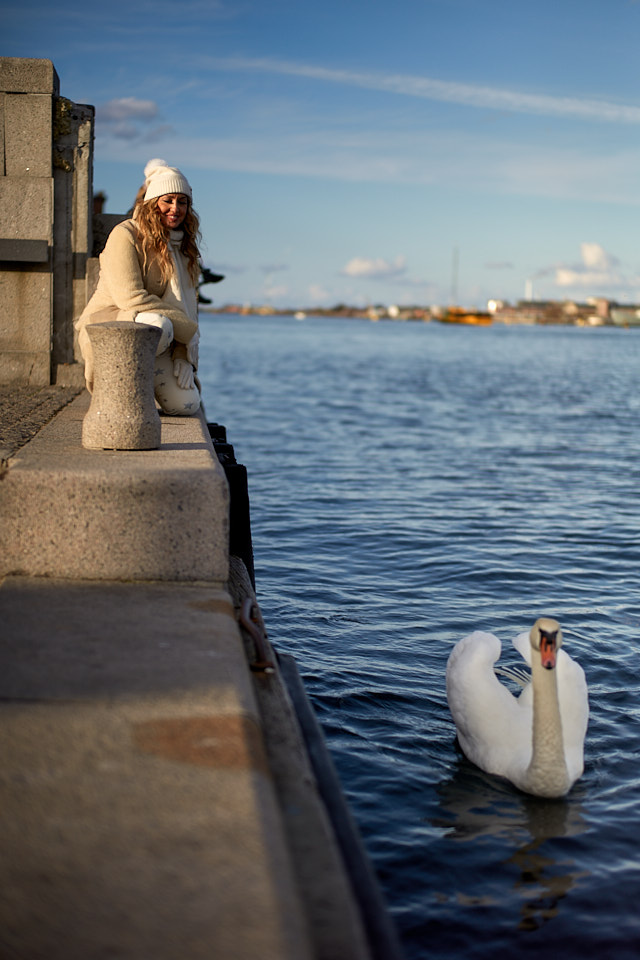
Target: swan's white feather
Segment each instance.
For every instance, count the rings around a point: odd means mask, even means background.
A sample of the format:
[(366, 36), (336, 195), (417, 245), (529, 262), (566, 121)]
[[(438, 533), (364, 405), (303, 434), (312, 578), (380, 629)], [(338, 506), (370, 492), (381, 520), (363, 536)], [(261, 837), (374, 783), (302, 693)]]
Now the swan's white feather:
[(512, 642), (513, 646), (526, 662), (530, 668), (531, 666), (531, 647), (530, 643), (529, 632), (522, 632), (516, 636)]
[(531, 676), (530, 671), (523, 667), (511, 665), (507, 666), (499, 665), (495, 665), (494, 672), (500, 677), (504, 677), (510, 680), (521, 688), (525, 686), (530, 682)]
[[(499, 681), (493, 669), (501, 653), (501, 641), (493, 634), (476, 631), (456, 644), (448, 661), (446, 677), (448, 702), (457, 729), (460, 745), (467, 757), (487, 772), (511, 778), (526, 769), (531, 759), (531, 710), (523, 709), (522, 694), (517, 698)], [(504, 749), (505, 737), (518, 742), (521, 746), (517, 753)]]
[(565, 759), (570, 777), (574, 780), (581, 776), (584, 768), (584, 744), (588, 723), (588, 691), (585, 673), (581, 666), (563, 650), (559, 650), (557, 660), (557, 681), (565, 754)]
[[(501, 654), (501, 641), (491, 633), (476, 631), (456, 644), (449, 658), (446, 674), (447, 697), (462, 750), (469, 759), (487, 772), (505, 777), (518, 786), (522, 784), (532, 756), (533, 682), (527, 683), (517, 698), (496, 677), (494, 665)], [(583, 772), (583, 747), (588, 721), (588, 695), (584, 671), (563, 649), (557, 652), (556, 677), (566, 764), (571, 782), (575, 781)], [(531, 667), (531, 648), (529, 633), (522, 633), (512, 643)]]

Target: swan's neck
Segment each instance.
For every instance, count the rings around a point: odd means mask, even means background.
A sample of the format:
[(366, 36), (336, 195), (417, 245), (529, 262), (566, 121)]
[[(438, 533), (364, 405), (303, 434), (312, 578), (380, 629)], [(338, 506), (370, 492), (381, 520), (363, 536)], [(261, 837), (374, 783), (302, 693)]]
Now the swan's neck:
[(533, 699), (532, 756), (526, 775), (526, 779), (532, 792), (542, 796), (553, 797), (562, 796), (570, 788), (570, 780), (565, 760), (560, 711), (558, 698), (556, 669), (546, 670), (534, 655), (532, 667)]

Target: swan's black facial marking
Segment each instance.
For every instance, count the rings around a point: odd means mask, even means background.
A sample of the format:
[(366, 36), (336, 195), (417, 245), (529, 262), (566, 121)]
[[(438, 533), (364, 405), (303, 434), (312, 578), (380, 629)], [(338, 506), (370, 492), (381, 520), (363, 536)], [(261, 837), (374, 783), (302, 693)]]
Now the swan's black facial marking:
[(546, 669), (553, 669), (556, 664), (556, 654), (558, 634), (558, 630), (547, 631), (540, 627), (540, 650), (542, 666)]

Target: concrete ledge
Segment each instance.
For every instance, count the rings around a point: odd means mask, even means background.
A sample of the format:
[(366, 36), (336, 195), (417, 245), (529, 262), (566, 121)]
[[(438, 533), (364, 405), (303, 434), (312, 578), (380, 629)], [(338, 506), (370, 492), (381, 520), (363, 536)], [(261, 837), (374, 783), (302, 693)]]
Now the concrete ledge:
[(86, 392), (66, 407), (9, 461), (0, 489), (0, 575), (16, 574), (32, 576), (112, 580), (223, 581), (228, 578), (228, 489), (224, 473), (214, 452), (203, 414), (192, 418), (162, 417), (162, 447), (154, 451), (90, 451), (81, 446), (82, 421), (90, 401)]
[(111, 956), (127, 960), (211, 960), (309, 960), (312, 954), (257, 708), (230, 597), (218, 584), (113, 584), (8, 578), (0, 590), (4, 641), (0, 647), (0, 716), (4, 732), (0, 748), (1, 859), (0, 952), (9, 956), (72, 960)]

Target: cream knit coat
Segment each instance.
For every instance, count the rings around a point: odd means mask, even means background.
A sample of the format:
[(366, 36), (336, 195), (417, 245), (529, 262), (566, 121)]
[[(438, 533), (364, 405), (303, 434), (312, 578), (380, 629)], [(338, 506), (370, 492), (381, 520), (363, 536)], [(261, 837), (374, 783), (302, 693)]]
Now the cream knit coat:
[(78, 341), (85, 364), (85, 379), (90, 390), (93, 383), (93, 358), (91, 345), (86, 329), (86, 325), (114, 320), (135, 320), (136, 316), (145, 312), (159, 312), (171, 319), (174, 330), (174, 358), (186, 359), (186, 346), (198, 330), (197, 321), (189, 317), (186, 312), (169, 300), (162, 299), (168, 284), (162, 280), (160, 269), (156, 260), (151, 260), (144, 271), (141, 245), (134, 220), (127, 220), (117, 225), (111, 232), (100, 258), (100, 274), (96, 290), (75, 325), (79, 333)]

